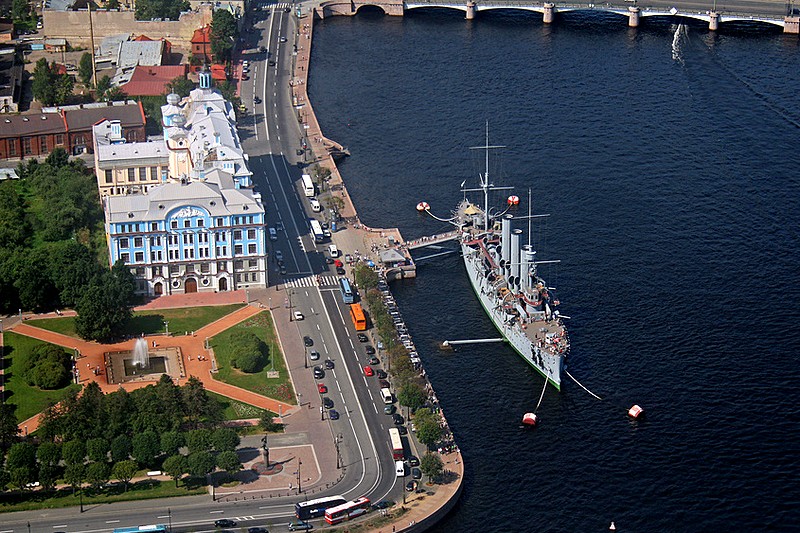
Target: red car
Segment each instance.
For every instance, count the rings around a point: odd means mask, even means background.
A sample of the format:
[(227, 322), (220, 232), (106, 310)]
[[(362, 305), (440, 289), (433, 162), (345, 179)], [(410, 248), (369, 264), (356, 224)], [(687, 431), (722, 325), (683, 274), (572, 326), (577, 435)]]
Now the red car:
[(319, 383), (318, 386), (318, 391), (320, 394), (324, 394), (328, 392), (328, 389), (324, 383)]
[(364, 366), (364, 368), (363, 368), (365, 376), (370, 377), (374, 375), (374, 374), (373, 370), (371, 366)]

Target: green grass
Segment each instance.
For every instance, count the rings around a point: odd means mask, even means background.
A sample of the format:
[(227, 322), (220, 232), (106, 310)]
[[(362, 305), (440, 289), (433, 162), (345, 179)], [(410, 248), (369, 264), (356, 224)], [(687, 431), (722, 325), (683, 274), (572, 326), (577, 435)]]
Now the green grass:
[[(196, 331), (205, 326), (231, 313), (244, 306), (246, 304), (230, 304), (228, 305), (194, 307), (135, 312), (132, 319), (122, 334), (136, 336), (143, 334), (157, 334), (166, 332), (164, 322), (168, 322), (170, 332), (177, 335), (182, 335), (186, 332)], [(74, 317), (63, 317), (32, 320), (26, 322), (32, 326), (37, 327), (77, 338)]]
[[(219, 367), (216, 379), (277, 400), (296, 405), (296, 400), (292, 384), (291, 384), (283, 355), (280, 351), (271, 317), (268, 312), (262, 312), (212, 338), (210, 342), (213, 348)], [(233, 355), (229, 349), (230, 339), (244, 332), (251, 332), (267, 344), (270, 359), (261, 371), (249, 374), (240, 371), (232, 367), (230, 363)], [(268, 378), (267, 373), (272, 368), (280, 373), (280, 378)]]
[[(219, 401), (224, 406), (223, 414), (225, 420), (256, 419), (260, 419), (264, 413), (269, 411), (241, 402), (237, 401), (215, 393), (207, 391), (209, 395)], [(273, 417), (278, 416), (273, 413)]]
[[(174, 481), (144, 480), (131, 483), (126, 493), (121, 485), (117, 485), (94, 494), (87, 486), (84, 490), (83, 501), (84, 507), (93, 505), (124, 501), (165, 498), (192, 495), (206, 494), (207, 490), (204, 480), (198, 480), (191, 477), (179, 482), (177, 489)], [(45, 493), (39, 490), (22, 493), (5, 493), (0, 506), (0, 512), (9, 512), (78, 506), (80, 502), (79, 495), (72, 495), (71, 488), (63, 488), (51, 493)]]
[(15, 414), (19, 423), (42, 411), (48, 406), (61, 400), (70, 389), (80, 390), (80, 385), (72, 384), (60, 389), (50, 390), (44, 390), (28, 385), (21, 374), (21, 369), (31, 350), (35, 347), (47, 343), (11, 332), (4, 332), (5, 346), (5, 385), (8, 403), (16, 406)]

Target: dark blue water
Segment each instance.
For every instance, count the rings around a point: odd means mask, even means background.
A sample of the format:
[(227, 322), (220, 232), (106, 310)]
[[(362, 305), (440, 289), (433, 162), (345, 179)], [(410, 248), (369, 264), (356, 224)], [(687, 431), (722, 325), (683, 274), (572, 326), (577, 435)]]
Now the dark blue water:
[[(432, 12), (399, 19), (370, 16), (328, 19), (315, 29), (311, 96), (326, 135), (349, 147), (354, 155), (340, 166), (363, 221), (370, 226), (399, 226), (407, 239), (443, 230), (441, 224), (418, 216), (413, 206), (424, 199), (442, 216), (458, 201), (461, 181), (475, 178), (476, 167), (466, 147), (482, 144), (485, 121), (490, 120), (492, 142), (506, 144), (503, 179), (523, 198), (532, 187), (536, 212), (552, 213), (537, 244), (541, 258), (558, 258), (563, 263), (543, 273), (558, 288), (572, 337), (571, 373), (604, 398), (600, 403), (569, 381), (560, 395), (549, 389), (540, 408), (541, 425), (533, 432), (520, 432), (519, 419), (537, 403), (543, 380), (504, 345), (467, 346), (454, 353), (440, 353), (435, 346), (441, 339), (496, 335), (471, 292), (459, 258), (452, 256), (420, 265), (418, 279), (398, 285), (395, 292), (467, 462), (467, 480), (462, 502), (436, 531), (604, 531), (613, 519), (619, 531), (784, 531), (800, 529), (800, 308), (799, 241), (800, 41), (768, 31), (711, 34), (699, 27), (684, 28), (674, 48), (676, 26), (650, 24), (634, 32), (617, 19), (577, 15), (545, 28), (538, 17), (483, 16), (469, 24), (460, 15)], [(647, 421), (633, 424), (624, 413), (635, 402), (647, 408)]]

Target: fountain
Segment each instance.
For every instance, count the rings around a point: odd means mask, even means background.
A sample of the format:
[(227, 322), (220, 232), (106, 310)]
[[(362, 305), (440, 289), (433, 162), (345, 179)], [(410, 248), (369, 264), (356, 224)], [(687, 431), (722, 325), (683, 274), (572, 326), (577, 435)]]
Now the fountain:
[(132, 362), (135, 367), (139, 367), (139, 369), (144, 369), (149, 368), (150, 365), (147, 341), (143, 338), (138, 338), (135, 342), (133, 353), (133, 360)]

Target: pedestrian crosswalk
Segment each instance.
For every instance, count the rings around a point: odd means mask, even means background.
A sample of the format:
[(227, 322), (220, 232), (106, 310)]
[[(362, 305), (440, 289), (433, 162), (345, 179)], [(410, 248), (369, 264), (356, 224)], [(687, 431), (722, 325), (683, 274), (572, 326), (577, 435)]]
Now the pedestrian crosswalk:
[(291, 288), (312, 287), (312, 286), (327, 287), (338, 286), (338, 277), (334, 275), (316, 275), (294, 276), (289, 275), (289, 276), (284, 277), (284, 285)]

